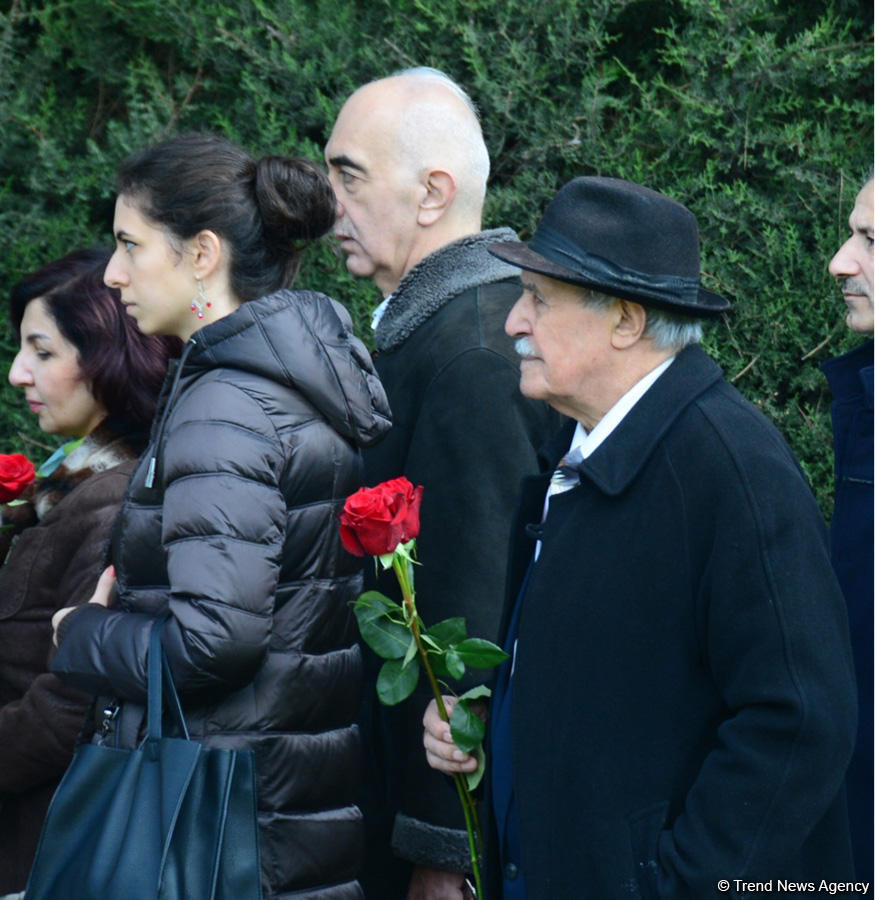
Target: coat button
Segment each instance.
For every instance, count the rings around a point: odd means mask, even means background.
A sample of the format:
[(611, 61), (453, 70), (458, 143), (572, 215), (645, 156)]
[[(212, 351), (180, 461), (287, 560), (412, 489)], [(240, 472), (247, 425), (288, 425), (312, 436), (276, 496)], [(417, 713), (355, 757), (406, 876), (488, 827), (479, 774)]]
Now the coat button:
[(504, 873), (506, 881), (514, 881), (518, 877), (519, 871), (518, 866), (511, 862), (506, 864)]

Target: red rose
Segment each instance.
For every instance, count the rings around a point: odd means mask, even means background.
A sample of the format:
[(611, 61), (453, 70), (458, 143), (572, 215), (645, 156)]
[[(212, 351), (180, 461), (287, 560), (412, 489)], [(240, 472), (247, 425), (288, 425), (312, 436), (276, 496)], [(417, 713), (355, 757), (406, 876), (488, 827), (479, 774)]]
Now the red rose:
[(357, 556), (371, 555), (378, 556), (392, 553), (398, 544), (413, 540), (419, 534), (419, 511), (423, 488), (419, 486), (415, 488), (407, 478), (399, 477), (382, 483), (372, 488), (362, 488), (347, 498), (340, 520), (340, 533), (343, 546), (349, 552)]
[(35, 470), (31, 461), (21, 454), (12, 454), (8, 455), (0, 454), (0, 503), (6, 503), (17, 498), (35, 478)]

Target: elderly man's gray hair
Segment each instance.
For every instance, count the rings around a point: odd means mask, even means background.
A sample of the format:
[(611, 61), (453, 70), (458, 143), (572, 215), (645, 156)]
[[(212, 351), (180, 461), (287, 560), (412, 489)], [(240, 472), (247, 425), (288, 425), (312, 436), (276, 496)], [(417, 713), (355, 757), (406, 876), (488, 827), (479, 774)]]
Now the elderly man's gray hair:
[[(661, 351), (679, 352), (686, 346), (700, 342), (703, 332), (701, 321), (690, 317), (650, 307), (645, 307), (647, 315), (645, 328), (642, 336), (652, 340), (654, 349)], [(601, 309), (608, 309), (618, 302), (618, 298), (613, 297), (598, 291), (582, 287), (581, 300), (585, 305)]]

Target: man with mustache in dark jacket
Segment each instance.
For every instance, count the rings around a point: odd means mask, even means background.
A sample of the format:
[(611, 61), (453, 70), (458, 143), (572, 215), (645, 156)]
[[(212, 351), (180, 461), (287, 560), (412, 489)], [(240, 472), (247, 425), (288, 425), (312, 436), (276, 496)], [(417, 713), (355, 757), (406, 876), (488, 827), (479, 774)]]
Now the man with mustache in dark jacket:
[(859, 192), (848, 223), (851, 234), (831, 260), (828, 270), (837, 280), (847, 308), (846, 323), (852, 331), (871, 338), (844, 355), (825, 361), (822, 366), (833, 394), (832, 412), (835, 459), (835, 504), (830, 533), (831, 557), (847, 603), (858, 686), (859, 726), (856, 746), (848, 771), (847, 792), (857, 878), (872, 880), (873, 873), (873, 543), (873, 342), (873, 230), (875, 223), (873, 204), (874, 181), (870, 178)]

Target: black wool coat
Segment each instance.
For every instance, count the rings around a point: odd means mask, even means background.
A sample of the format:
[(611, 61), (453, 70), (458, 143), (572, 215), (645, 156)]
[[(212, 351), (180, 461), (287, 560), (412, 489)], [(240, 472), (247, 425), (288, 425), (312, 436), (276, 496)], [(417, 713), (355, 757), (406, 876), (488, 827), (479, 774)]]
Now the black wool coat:
[(75, 685), (123, 699), (122, 722), (145, 701), (149, 633), (155, 617), (171, 614), (161, 636), (193, 738), (210, 745), (254, 750), (264, 897), (285, 896), (294, 892), (321, 900), (360, 897), (356, 876), (361, 854), (361, 818), (357, 806), (359, 742), (354, 720), (360, 701), (361, 663), (351, 605), (360, 592), (362, 562), (341, 549), (337, 520), (346, 497), (361, 485), (360, 447), (378, 439), (389, 425), (385, 396), (364, 346), (352, 336), (348, 313), (325, 295), (281, 290), (195, 332), (170, 375), (149, 446), (132, 478), (114, 534), (111, 553), (118, 577), (114, 607), (77, 609), (64, 620), (52, 669)]
[[(425, 258), (405, 276), (390, 302), (376, 332), (376, 368), (385, 387), (393, 413), (393, 425), (387, 437), (363, 454), (368, 485), (401, 475), (424, 487), (415, 581), (418, 610), (427, 626), (457, 615), (466, 618), (469, 635), (497, 641), (505, 587), (507, 544), (521, 477), (537, 471), (537, 448), (560, 428), (560, 417), (544, 403), (527, 399), (519, 393), (519, 359), (503, 325), (521, 290), (516, 270), (487, 253), (490, 243), (516, 239), (511, 229), (502, 228), (471, 235), (446, 246)], [(370, 714), (385, 730), (371, 729), (372, 778), (385, 779), (387, 795), (378, 799), (376, 815), (395, 814), (393, 846), (397, 854), (413, 862), (461, 872), (469, 868), (469, 851), (459, 799), (454, 789), (426, 764), (422, 747), (422, 713), (431, 696), (424, 675), (414, 696), (397, 707), (380, 709), (372, 683), (365, 698)], [(390, 594), (396, 588), (389, 572), (370, 585)], [(486, 682), (490, 673), (469, 671), (464, 686)], [(380, 663), (371, 656), (373, 673)]]
[[(738, 895), (718, 892), (718, 879), (852, 880), (843, 781), (855, 734), (855, 691), (844, 602), (829, 563), (824, 524), (802, 473), (778, 431), (722, 378), (719, 368), (697, 346), (685, 349), (581, 468), (581, 485), (552, 499), (543, 528), (524, 526), (539, 522), (548, 475), (527, 482), (514, 535), (509, 611), (532, 555), (534, 534), (544, 542), (522, 601), (511, 710), (511, 749), (522, 841), (522, 867), (530, 900), (659, 898), (687, 900)], [(570, 428), (550, 452), (549, 471), (570, 444)]]

